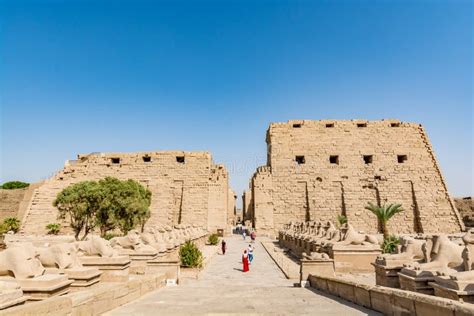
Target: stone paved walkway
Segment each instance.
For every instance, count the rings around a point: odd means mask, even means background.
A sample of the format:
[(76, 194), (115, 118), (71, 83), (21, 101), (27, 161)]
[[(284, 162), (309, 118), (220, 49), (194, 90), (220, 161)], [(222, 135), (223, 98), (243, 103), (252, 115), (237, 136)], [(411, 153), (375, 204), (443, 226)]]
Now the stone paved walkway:
[(167, 287), (148, 294), (133, 302), (111, 311), (106, 315), (206, 315), (229, 314), (264, 315), (379, 315), (379, 314), (343, 300), (306, 288), (298, 288), (293, 286), (293, 281), (287, 280), (259, 242), (255, 243), (255, 258), (248, 273), (241, 272), (242, 266), (240, 259), (241, 253), (248, 243), (243, 241), (241, 237), (231, 237), (226, 239), (228, 246), (228, 252), (224, 255), (217, 254), (202, 273), (199, 280), (189, 282), (183, 285), (172, 287)]

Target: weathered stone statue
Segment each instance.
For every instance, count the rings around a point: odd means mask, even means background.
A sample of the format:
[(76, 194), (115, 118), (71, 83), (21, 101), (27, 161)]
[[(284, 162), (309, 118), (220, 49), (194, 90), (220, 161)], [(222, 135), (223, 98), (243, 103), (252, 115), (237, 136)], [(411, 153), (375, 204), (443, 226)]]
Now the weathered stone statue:
[(39, 276), (43, 274), (45, 270), (38, 258), (38, 254), (32, 246), (27, 246), (23, 247), (16, 247), (8, 248), (0, 252), (0, 276), (5, 275), (9, 275), (19, 279), (24, 279), (31, 278)]
[(75, 242), (78, 252), (78, 256), (90, 256), (111, 257), (116, 256), (117, 252), (114, 250), (110, 244), (110, 242), (98, 236), (91, 235), (86, 238), (86, 240), (82, 241)]
[(374, 245), (378, 245), (379, 241), (377, 237), (373, 235), (359, 233), (355, 230), (351, 224), (346, 223), (341, 226), (341, 240), (335, 243), (341, 245), (366, 245), (370, 244)]
[(147, 227), (143, 233), (141, 233), (141, 238), (144, 244), (153, 247), (157, 252), (162, 253), (167, 251), (166, 246), (162, 238), (160, 233), (158, 233), (155, 229), (151, 227)]
[(0, 281), (0, 310), (23, 303), (28, 299), (24, 296), (19, 284), (15, 281)]
[(143, 244), (140, 234), (137, 230), (130, 230), (126, 236), (120, 237), (115, 237), (110, 240), (110, 243), (113, 248), (118, 250), (125, 249), (130, 249), (138, 251), (143, 251), (156, 252), (156, 249), (149, 245)]
[[(418, 270), (435, 270), (433, 269), (443, 270), (450, 269), (461, 266), (463, 262), (462, 256), (463, 248), (450, 240), (444, 233), (440, 235), (435, 237), (432, 253), (435, 252), (435, 255), (432, 257), (430, 262), (422, 263), (414, 263), (406, 266), (411, 266)], [(456, 272), (453, 269), (452, 272)]]
[(77, 268), (82, 266), (77, 258), (76, 250), (73, 244), (58, 244), (47, 247), (36, 247), (36, 251), (39, 253), (39, 259), (45, 268), (51, 268), (66, 269), (75, 267)]

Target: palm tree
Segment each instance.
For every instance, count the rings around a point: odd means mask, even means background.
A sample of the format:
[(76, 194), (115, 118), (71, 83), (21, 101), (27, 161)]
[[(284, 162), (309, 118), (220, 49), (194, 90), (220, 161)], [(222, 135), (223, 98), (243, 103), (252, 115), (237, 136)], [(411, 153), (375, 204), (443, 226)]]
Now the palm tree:
[(387, 228), (387, 224), (388, 220), (396, 214), (402, 212), (401, 204), (391, 204), (380, 206), (374, 204), (370, 202), (365, 208), (371, 212), (376, 215), (381, 225), (384, 240), (388, 239), (389, 233)]

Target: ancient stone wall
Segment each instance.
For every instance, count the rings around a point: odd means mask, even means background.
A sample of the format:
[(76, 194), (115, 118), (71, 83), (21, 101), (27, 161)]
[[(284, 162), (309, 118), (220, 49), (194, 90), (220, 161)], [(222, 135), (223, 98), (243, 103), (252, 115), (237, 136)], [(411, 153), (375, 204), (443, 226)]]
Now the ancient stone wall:
[(228, 195), (229, 191), (228, 184), (228, 173), (223, 165), (218, 165), (211, 168), (211, 173), (209, 178), (210, 182), (209, 187), (208, 210), (208, 230), (212, 232), (217, 232), (217, 229), (224, 229), (227, 227), (228, 205)]
[(9, 190), (0, 189), (0, 221), (7, 217), (15, 217), (21, 220), (23, 218), (26, 211), (28, 207), (34, 192), (43, 182), (33, 183), (29, 187), (25, 188)]
[(78, 155), (78, 159), (74, 161), (67, 161), (65, 167), (55, 175), (35, 190), (31, 203), (23, 219), (22, 231), (29, 233), (44, 233), (46, 224), (57, 221), (57, 209), (52, 204), (57, 194), (68, 185), (87, 180), (97, 180), (110, 176), (124, 180), (133, 179), (139, 182), (152, 191), (151, 217), (146, 225), (166, 224), (173, 225), (180, 223), (188, 224), (199, 224), (210, 229), (225, 228), (227, 221), (228, 174), (223, 166), (214, 164), (209, 153), (203, 152), (165, 151), (161, 152), (125, 153), (95, 153), (87, 155)]
[(236, 196), (234, 192), (229, 188), (228, 194), (227, 205), (227, 216), (228, 226), (231, 227), (236, 224)]
[(253, 218), (253, 206), (252, 191), (250, 188), (249, 190), (245, 190), (242, 196), (243, 207), (242, 212), (242, 220), (247, 220)]
[(390, 231), (398, 233), (421, 232), (457, 232), (464, 228), (457, 211), (449, 195), (429, 141), (423, 127), (419, 124), (401, 122), (397, 120), (367, 121), (358, 120), (344, 121), (309, 121), (305, 120), (271, 124), (267, 132), (268, 160), (266, 168), (257, 170), (252, 180), (255, 227), (265, 230), (270, 228), (277, 229), (289, 221), (322, 220), (336, 221), (337, 215), (346, 215), (354, 226), (367, 232), (373, 233), (377, 231), (377, 218), (363, 207), (369, 202), (378, 203), (401, 203), (405, 211), (395, 216), (389, 223)]
[(455, 198), (454, 200), (455, 204), (466, 227), (474, 227), (474, 200), (470, 197), (466, 197), (462, 198)]
[(9, 190), (0, 189), (0, 222), (5, 218), (10, 217), (17, 217), (18, 213), (19, 206), (28, 188), (23, 188), (19, 189)]

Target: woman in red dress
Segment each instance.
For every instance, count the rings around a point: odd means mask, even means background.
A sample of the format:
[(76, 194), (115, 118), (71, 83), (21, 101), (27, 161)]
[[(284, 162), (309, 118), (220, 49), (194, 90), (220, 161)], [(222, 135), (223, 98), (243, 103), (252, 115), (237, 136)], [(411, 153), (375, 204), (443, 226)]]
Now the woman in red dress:
[(244, 250), (244, 252), (242, 256), (243, 270), (243, 272), (248, 272), (249, 270), (249, 263), (247, 251), (248, 250)]

